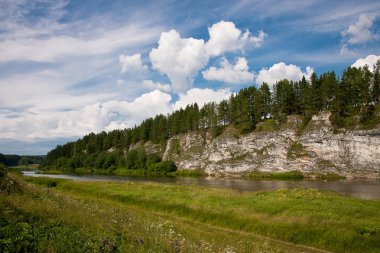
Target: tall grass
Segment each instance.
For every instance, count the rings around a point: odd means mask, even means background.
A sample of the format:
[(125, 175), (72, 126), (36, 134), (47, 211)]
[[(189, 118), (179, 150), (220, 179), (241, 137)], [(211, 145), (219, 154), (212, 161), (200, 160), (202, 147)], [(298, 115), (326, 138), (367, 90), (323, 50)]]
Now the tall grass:
[[(290, 252), (304, 252), (304, 248), (285, 244), (250, 234), (226, 229), (175, 216), (136, 206), (127, 205), (123, 202), (98, 196), (101, 192), (92, 191), (92, 194), (78, 194), (74, 191), (69, 190), (73, 185), (67, 181), (56, 179), (39, 178), (31, 180), (39, 186), (27, 183), (18, 177), (23, 193), (9, 194), (0, 193), (0, 252)], [(101, 183), (105, 188), (109, 183)]]
[[(380, 252), (380, 202), (344, 197), (334, 193), (308, 189), (281, 190), (255, 193), (243, 193), (230, 190), (193, 186), (165, 185), (154, 183), (144, 183), (130, 182), (122, 183), (100, 182), (79, 182), (42, 178), (27, 178), (26, 180), (45, 188), (35, 188), (53, 195), (63, 196), (70, 201), (61, 204), (62, 213), (57, 213), (55, 217), (62, 217), (81, 227), (88, 227), (92, 231), (101, 231), (111, 223), (113, 213), (126, 212), (132, 217), (128, 220), (137, 226), (141, 221), (156, 225), (163, 220), (168, 221), (181, 236), (173, 241), (158, 235), (170, 231), (168, 226), (165, 231), (160, 231), (140, 229), (139, 236), (132, 238), (145, 241), (142, 247), (160, 247), (159, 251), (177, 252), (175, 247), (179, 247), (182, 252), (207, 252), (203, 239), (216, 252), (223, 252), (229, 247), (233, 248), (232, 252), (259, 252), (263, 244), (271, 244), (267, 251), (272, 252), (278, 249), (286, 252), (309, 251), (313, 250), (282, 244), (276, 245), (273, 240), (265, 240), (253, 235), (259, 235), (297, 244), (302, 244), (337, 252)], [(46, 188), (53, 180), (56, 184), (55, 188)], [(128, 233), (126, 228), (122, 233), (124, 238)], [(156, 236), (163, 241), (160, 245), (156, 240)], [(98, 206), (97, 211), (92, 211), (93, 205)], [(97, 238), (101, 238), (101, 232), (96, 232)], [(256, 249), (250, 244), (258, 242)], [(20, 204), (17, 209), (27, 208)], [(76, 204), (68, 204), (74, 199)], [(187, 243), (181, 244), (181, 240)]]

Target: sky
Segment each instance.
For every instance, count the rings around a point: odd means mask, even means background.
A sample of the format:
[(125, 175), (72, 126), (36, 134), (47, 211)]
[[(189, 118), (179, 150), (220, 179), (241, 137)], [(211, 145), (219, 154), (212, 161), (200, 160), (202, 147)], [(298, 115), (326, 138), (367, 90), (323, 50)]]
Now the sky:
[(78, 139), (91, 132), (96, 133), (132, 127), (147, 118), (160, 114), (167, 114), (177, 109), (196, 102), (200, 105), (212, 101), (221, 101), (242, 88), (254, 85), (258, 88), (264, 81), (271, 85), (284, 78), (296, 81), (304, 76), (308, 78), (314, 71), (318, 74), (333, 70), (339, 75), (349, 66), (372, 66), (380, 57), (380, 1), (301, 0), (281, 1), (232, 0), (218, 1), (182, 0), (154, 1), (58, 0), (0, 0), (0, 154), (43, 155), (57, 145)]

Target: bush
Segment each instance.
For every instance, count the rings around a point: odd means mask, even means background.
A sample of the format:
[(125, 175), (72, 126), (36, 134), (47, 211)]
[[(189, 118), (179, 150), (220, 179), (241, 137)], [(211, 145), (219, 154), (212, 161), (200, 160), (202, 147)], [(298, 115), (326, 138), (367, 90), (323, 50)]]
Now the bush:
[(5, 179), (5, 177), (7, 173), (7, 169), (4, 164), (1, 164), (0, 162), (0, 179), (1, 181), (4, 177)]
[(222, 134), (224, 130), (225, 127), (223, 126), (214, 126), (216, 127), (212, 127), (211, 130), (211, 134), (213, 138), (215, 138)]
[(173, 161), (169, 160), (165, 161), (164, 161), (153, 164), (148, 168), (149, 173), (158, 174), (166, 174), (170, 172), (175, 172), (177, 169), (177, 167)]
[(172, 173), (170, 173), (170, 176), (187, 177), (201, 177), (205, 175), (205, 173), (200, 169), (181, 169), (183, 170), (178, 170)]

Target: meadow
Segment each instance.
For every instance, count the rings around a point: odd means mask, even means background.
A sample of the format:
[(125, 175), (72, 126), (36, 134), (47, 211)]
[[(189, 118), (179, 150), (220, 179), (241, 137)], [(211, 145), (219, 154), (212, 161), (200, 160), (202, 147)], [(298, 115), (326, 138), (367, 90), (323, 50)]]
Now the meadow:
[(27, 251), (50, 252), (327, 252), (380, 252), (380, 201), (363, 200), (345, 197), (335, 193), (309, 189), (279, 190), (275, 191), (250, 193), (214, 188), (206, 188), (198, 186), (134, 182), (117, 183), (113, 182), (79, 182), (46, 178), (28, 178), (13, 174), (11, 175), (20, 190), (9, 193), (0, 193), (0, 250), (6, 252), (16, 252), (21, 248)]

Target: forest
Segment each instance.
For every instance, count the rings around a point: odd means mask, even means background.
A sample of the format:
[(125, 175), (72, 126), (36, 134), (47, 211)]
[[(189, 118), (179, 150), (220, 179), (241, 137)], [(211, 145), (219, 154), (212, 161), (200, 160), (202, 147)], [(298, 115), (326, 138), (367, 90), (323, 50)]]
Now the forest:
[(43, 156), (26, 156), (14, 155), (4, 154), (0, 153), (0, 164), (3, 164), (7, 166), (27, 165), (34, 164), (41, 164), (44, 158)]
[(335, 72), (331, 71), (318, 75), (314, 72), (308, 81), (304, 76), (300, 81), (281, 80), (271, 87), (264, 82), (260, 87), (251, 86), (243, 89), (219, 103), (211, 102), (200, 108), (196, 103), (167, 115), (159, 115), (145, 120), (139, 125), (132, 128), (110, 131), (112, 132), (91, 133), (76, 141), (58, 146), (48, 153), (42, 164), (42, 168), (61, 170), (65, 172), (72, 172), (77, 168), (93, 169), (112, 173), (116, 168), (123, 168), (132, 170), (141, 169), (147, 171), (176, 171), (175, 163), (168, 161), (161, 161), (161, 157), (156, 154), (149, 154), (144, 149), (129, 150), (131, 145), (141, 142), (150, 141), (157, 144), (165, 144), (169, 138), (178, 134), (193, 131), (209, 131), (215, 137), (222, 133), (227, 126), (233, 126), (241, 135), (254, 130), (259, 123), (270, 119), (276, 124), (285, 123), (288, 115), (303, 115), (303, 125), (306, 125), (313, 115), (323, 111), (331, 111), (330, 121), (336, 129), (343, 128), (348, 129), (356, 127), (373, 128), (379, 121), (380, 81), (380, 61), (374, 66), (357, 68), (349, 67), (343, 71), (341, 77), (337, 76)]

